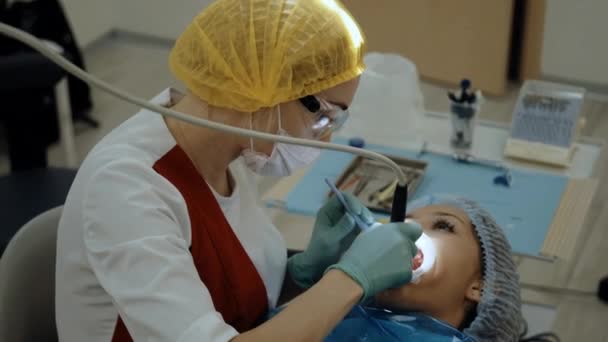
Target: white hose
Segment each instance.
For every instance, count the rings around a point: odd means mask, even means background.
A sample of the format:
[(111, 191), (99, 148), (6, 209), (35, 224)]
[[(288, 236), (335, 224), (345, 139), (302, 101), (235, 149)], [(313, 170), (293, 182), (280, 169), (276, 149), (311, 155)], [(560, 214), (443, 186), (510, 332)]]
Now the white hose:
[(49, 49), (42, 41), (26, 32), (0, 22), (0, 33), (19, 41), (34, 49), (71, 74), (92, 86), (100, 89), (112, 95), (125, 101), (150, 110), (156, 113), (170, 117), (193, 124), (242, 136), (265, 140), (332, 150), (349, 153), (376, 160), (385, 164), (394, 170), (401, 186), (406, 184), (406, 176), (399, 166), (389, 158), (381, 154), (363, 149), (348, 146), (305, 139), (288, 137), (239, 128), (187, 115), (152, 103), (129, 94), (105, 82), (77, 67), (58, 53)]

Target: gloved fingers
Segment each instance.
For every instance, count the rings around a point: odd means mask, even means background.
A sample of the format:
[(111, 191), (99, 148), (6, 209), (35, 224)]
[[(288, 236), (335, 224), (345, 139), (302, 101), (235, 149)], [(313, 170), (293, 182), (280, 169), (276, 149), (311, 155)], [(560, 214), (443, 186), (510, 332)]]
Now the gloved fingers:
[(347, 249), (338, 263), (329, 268), (338, 268), (342, 270), (358, 282), (363, 288), (365, 293), (363, 300), (370, 297), (383, 290), (400, 286), (410, 281), (412, 276), (412, 259), (416, 253), (417, 248), (414, 242), (421, 234), (421, 227), (415, 223), (389, 223), (364, 232), (358, 235)]
[(345, 213), (335, 226), (331, 229), (331, 233), (334, 238), (336, 242), (342, 241), (345, 237), (349, 235), (353, 232), (357, 233), (357, 230), (355, 221), (351, 215), (347, 213)]
[(302, 288), (306, 289), (311, 287), (314, 283), (315, 265), (309, 263), (304, 253), (299, 253), (290, 257), (287, 262), (287, 270), (291, 278), (296, 284)]
[(374, 216), (371, 212), (357, 197), (352, 194), (343, 192), (343, 195), (346, 201), (352, 212), (358, 215), (362, 220), (368, 224), (371, 224), (375, 222)]
[(327, 226), (331, 226), (335, 224), (341, 219), (345, 212), (345, 208), (337, 198), (335, 195), (328, 200), (318, 212), (317, 219), (322, 223)]
[(344, 209), (342, 204), (335, 195), (332, 195), (323, 207), (324, 210), (335, 212), (333, 211), (343, 211)]
[(405, 222), (401, 223), (392, 223), (399, 226), (399, 230), (401, 233), (403, 235), (411, 241), (414, 242), (419, 239), (422, 234), (422, 228), (420, 224), (412, 220), (406, 220)]
[(361, 232), (358, 228), (354, 227), (352, 230), (341, 239), (340, 244), (339, 251), (340, 249), (340, 256), (347, 250), (348, 250), (354, 241), (358, 236)]

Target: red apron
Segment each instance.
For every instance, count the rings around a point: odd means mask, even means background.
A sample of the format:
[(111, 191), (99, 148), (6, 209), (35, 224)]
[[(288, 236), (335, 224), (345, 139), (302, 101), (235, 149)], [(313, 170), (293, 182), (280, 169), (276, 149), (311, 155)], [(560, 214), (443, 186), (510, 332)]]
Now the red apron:
[[(252, 329), (268, 309), (267, 293), (263, 282), (254, 265), (230, 226), (212, 192), (183, 150), (177, 145), (154, 164), (154, 169), (172, 183), (180, 192), (186, 202), (190, 218), (192, 239), (190, 251), (200, 278), (210, 292), (215, 309), (222, 314), (224, 321), (240, 332)], [(132, 340), (120, 316), (111, 342), (124, 342)]]

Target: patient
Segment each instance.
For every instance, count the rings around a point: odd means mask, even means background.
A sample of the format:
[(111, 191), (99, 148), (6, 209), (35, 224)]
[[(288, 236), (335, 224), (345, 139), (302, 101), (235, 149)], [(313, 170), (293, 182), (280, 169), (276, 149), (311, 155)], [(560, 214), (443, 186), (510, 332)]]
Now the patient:
[(504, 234), (489, 213), (472, 201), (447, 195), (426, 197), (411, 204), (408, 211), (408, 217), (420, 223), (425, 234), (432, 238), (437, 248), (437, 256), (434, 266), (416, 281), (381, 293), (367, 306), (356, 306), (325, 340), (328, 341), (518, 341), (521, 322), (519, 280), (511, 255), (511, 250)]
[(328, 337), (325, 341), (418, 341), (422, 340), (443, 341), (516, 341), (519, 335), (521, 318), (520, 305), (519, 280), (511, 255), (511, 250), (504, 234), (489, 213), (472, 201), (447, 195), (426, 197), (411, 204), (408, 211), (408, 217), (420, 223), (425, 234), (432, 238), (437, 248), (437, 255), (434, 267), (415, 282), (378, 294), (372, 306), (386, 310), (380, 310), (369, 307), (356, 307)]

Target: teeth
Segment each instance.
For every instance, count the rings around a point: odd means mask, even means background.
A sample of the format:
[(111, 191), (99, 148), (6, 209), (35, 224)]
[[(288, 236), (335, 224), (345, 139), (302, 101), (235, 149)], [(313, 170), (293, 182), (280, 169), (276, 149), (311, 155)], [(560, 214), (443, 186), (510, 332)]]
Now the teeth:
[(418, 249), (417, 253), (413, 259), (412, 262), (412, 266), (413, 270), (415, 270), (419, 268), (423, 263), (424, 258), (423, 255), (422, 251), (419, 249)]
[(418, 252), (414, 258), (412, 262), (413, 270), (413, 281), (419, 279), (422, 274), (430, 270), (434, 266), (436, 252), (434, 242), (426, 234), (422, 234), (420, 238), (415, 243), (418, 248)]

